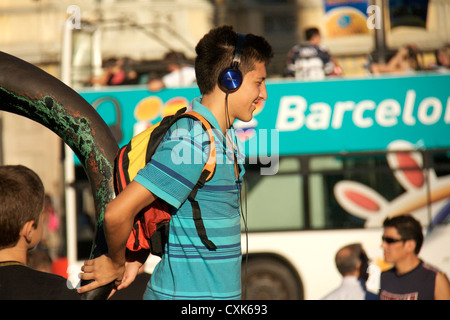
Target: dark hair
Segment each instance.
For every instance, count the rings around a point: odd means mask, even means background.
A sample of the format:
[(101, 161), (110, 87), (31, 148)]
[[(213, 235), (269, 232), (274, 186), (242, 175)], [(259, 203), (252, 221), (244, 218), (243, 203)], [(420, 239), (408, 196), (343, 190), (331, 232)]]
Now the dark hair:
[[(201, 94), (207, 94), (212, 92), (218, 81), (219, 75), (223, 69), (231, 66), (237, 39), (237, 35), (232, 26), (222, 26), (211, 30), (200, 40), (195, 49), (197, 54), (195, 61), (195, 69), (197, 81)], [(264, 62), (267, 66), (273, 56), (272, 48), (269, 43), (262, 37), (251, 34), (247, 34), (245, 38), (244, 47), (239, 68), (244, 76), (248, 72), (254, 70), (255, 67), (254, 62)]]
[(39, 218), (44, 206), (44, 187), (40, 178), (35, 172), (25, 166), (17, 165), (0, 166), (0, 249), (11, 247), (17, 244), (20, 236), (20, 231), (26, 222), (34, 220), (36, 227), (39, 222)]
[(312, 37), (316, 35), (320, 35), (320, 33), (319, 29), (315, 27), (312, 27), (305, 30), (305, 37), (308, 42)]
[(168, 51), (170, 52), (166, 53), (163, 59), (163, 63), (168, 64), (174, 64), (179, 65), (185, 62), (186, 62), (186, 57), (183, 52), (172, 51)]
[(414, 240), (416, 243), (415, 252), (417, 255), (420, 251), (423, 241), (423, 235), (422, 228), (420, 222), (415, 219), (410, 215), (406, 214), (407, 215), (402, 215), (391, 218), (386, 218), (383, 224), (383, 227), (394, 227), (397, 231), (403, 240)]

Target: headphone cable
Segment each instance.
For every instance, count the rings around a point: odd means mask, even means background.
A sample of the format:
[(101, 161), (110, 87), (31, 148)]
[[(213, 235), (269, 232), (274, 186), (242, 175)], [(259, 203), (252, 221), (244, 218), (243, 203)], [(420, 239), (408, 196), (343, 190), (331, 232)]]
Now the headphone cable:
[[(247, 179), (243, 178), (244, 188), (244, 202), (245, 212), (244, 210), (242, 200), (242, 187), (241, 183), (238, 183), (238, 195), (239, 199), (241, 216), (244, 223), (244, 227), (246, 248), (245, 262), (244, 273), (244, 288), (243, 299), (246, 300), (247, 290), (247, 285), (248, 253), (248, 236), (247, 213), (247, 187), (246, 180)], [(225, 104), (226, 126), (226, 131), (231, 127), (231, 122), (229, 117), (228, 106), (228, 99), (229, 91), (227, 90), (225, 98)], [(240, 154), (237, 139), (237, 135), (235, 135), (236, 144), (235, 142), (236, 149), (232, 151), (237, 165), (239, 166), (237, 153)], [(228, 136), (227, 131), (224, 135)]]
[(243, 178), (244, 190), (244, 209), (242, 205), (241, 188), (239, 188), (239, 195), (241, 211), (242, 218), (244, 223), (244, 227), (246, 246), (245, 264), (244, 271), (244, 290), (243, 299), (246, 300), (247, 292), (247, 283), (248, 277), (247, 279), (248, 273), (247, 274), (248, 264), (248, 235), (247, 214), (247, 185), (246, 180), (247, 179)]

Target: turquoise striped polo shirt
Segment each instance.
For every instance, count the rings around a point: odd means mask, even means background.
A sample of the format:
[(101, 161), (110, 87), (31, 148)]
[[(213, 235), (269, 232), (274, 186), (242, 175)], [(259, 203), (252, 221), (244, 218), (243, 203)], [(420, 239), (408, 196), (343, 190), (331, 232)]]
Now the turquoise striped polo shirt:
[[(216, 154), (216, 169), (212, 178), (198, 192), (196, 198), (199, 204), (208, 238), (216, 245), (217, 250), (211, 250), (206, 247), (198, 236), (192, 216), (192, 207), (187, 197), (198, 180), (209, 153), (209, 138), (202, 128), (201, 123), (190, 118), (181, 118), (169, 129), (153, 157), (146, 167), (140, 170), (135, 180), (163, 200), (172, 205), (172, 218), (170, 222), (169, 240), (165, 248), (165, 253), (155, 269), (144, 295), (144, 299), (241, 299), (241, 244), (240, 211), (240, 188), (244, 169), (241, 161), (239, 179), (235, 178), (234, 163), (234, 150), (243, 150), (241, 146), (235, 147), (239, 142), (233, 128), (228, 131), (231, 140), (227, 140), (220, 130), (214, 130)], [(213, 114), (196, 98), (192, 104), (192, 109), (206, 118), (214, 128), (220, 128)], [(242, 154), (236, 151), (241, 158)]]

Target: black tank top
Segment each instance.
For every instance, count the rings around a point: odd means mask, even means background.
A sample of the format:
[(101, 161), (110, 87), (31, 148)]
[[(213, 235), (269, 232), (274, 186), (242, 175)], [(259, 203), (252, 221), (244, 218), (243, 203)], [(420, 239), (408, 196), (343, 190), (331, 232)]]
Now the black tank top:
[(411, 271), (405, 274), (397, 275), (395, 267), (381, 274), (380, 283), (380, 300), (434, 300), (435, 283), (436, 275), (439, 271), (432, 267), (421, 261), (417, 267)]

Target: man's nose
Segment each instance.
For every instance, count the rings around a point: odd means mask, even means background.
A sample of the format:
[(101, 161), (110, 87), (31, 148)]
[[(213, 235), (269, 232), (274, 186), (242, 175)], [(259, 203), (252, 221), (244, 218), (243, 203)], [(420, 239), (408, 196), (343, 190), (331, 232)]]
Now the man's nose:
[(266, 88), (266, 86), (265, 82), (264, 82), (261, 87), (260, 94), (261, 95), (259, 95), (262, 100), (267, 100), (268, 96)]

